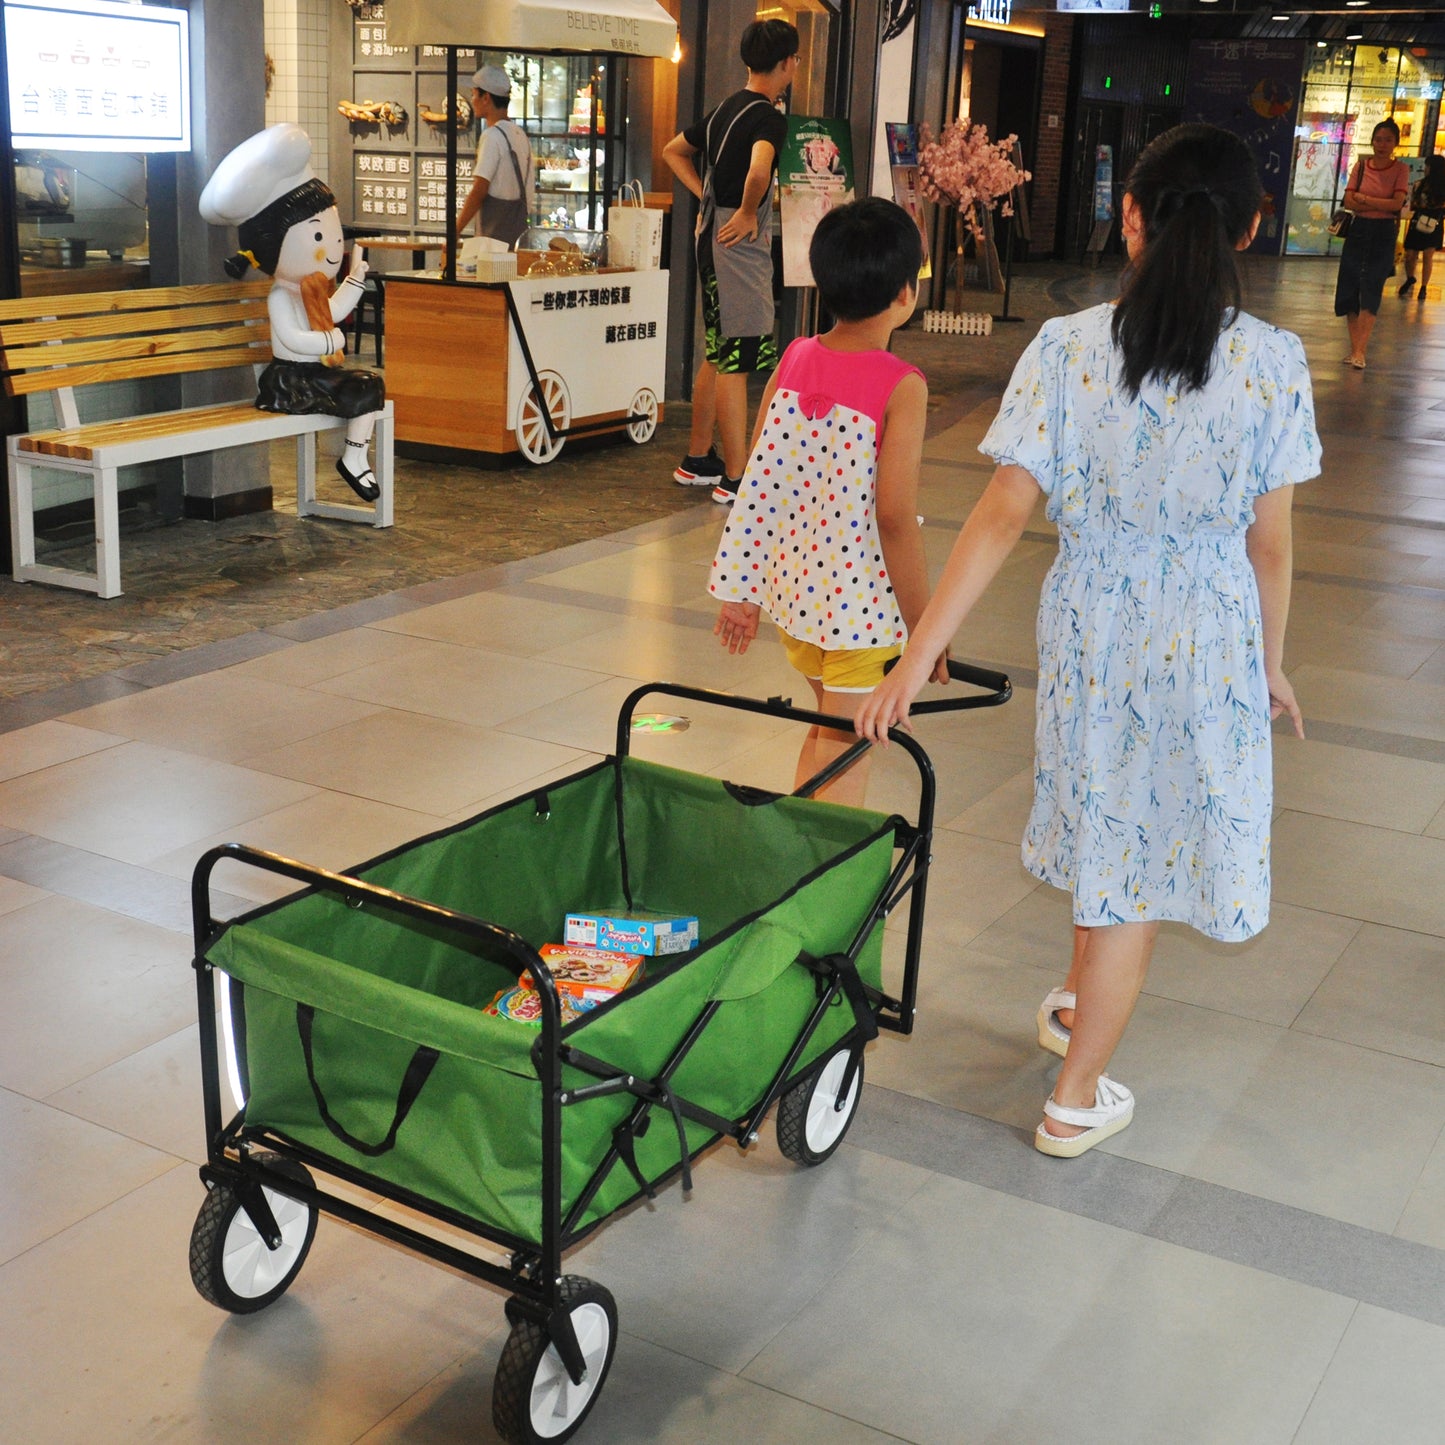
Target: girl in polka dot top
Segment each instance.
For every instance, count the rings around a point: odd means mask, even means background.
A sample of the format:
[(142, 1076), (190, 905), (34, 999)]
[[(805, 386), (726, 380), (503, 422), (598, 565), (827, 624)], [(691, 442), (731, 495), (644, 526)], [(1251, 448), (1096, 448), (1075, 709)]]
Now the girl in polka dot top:
[[(723, 601), (715, 632), (729, 652), (746, 653), (765, 610), (778, 626), (790, 661), (810, 682), (818, 710), (849, 719), (882, 678), (885, 664), (898, 655), (929, 599), (928, 578), (916, 507), (928, 388), (921, 372), (886, 351), (890, 336), (913, 312), (923, 248), (916, 224), (896, 203), (870, 197), (832, 210), (819, 223), (809, 251), (821, 306), (837, 320), (825, 335), (797, 340), (787, 349), (764, 394), (746, 470), (713, 563), (708, 590)], [(813, 728), (803, 743), (794, 786), (808, 780), (853, 742), (852, 733)], [(866, 757), (817, 794), (841, 802), (862, 804), (868, 775)], [(946, 652), (932, 664), (934, 680), (946, 681)]]

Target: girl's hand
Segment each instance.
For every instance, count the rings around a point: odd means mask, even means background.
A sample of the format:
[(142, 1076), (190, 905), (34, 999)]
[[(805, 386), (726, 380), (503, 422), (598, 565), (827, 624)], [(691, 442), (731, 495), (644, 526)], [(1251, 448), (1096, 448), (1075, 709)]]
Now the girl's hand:
[(1270, 717), (1271, 721), (1283, 714), (1289, 714), (1295, 735), (1302, 740), (1305, 736), (1301, 711), (1289, 680), (1282, 672), (1267, 673), (1270, 703)]
[(740, 654), (745, 653), (749, 645), (756, 637), (759, 625), (760, 609), (758, 605), (747, 603), (724, 602), (713, 630), (729, 653)]
[(353, 246), (348, 274), (348, 278), (354, 278), (359, 283), (363, 283), (369, 271), (369, 266), (365, 256), (365, 248), (359, 244)]
[(947, 685), (951, 679), (948, 670), (950, 652), (946, 648), (939, 656), (929, 677), (929, 681), (938, 684)]
[(889, 727), (900, 726), (906, 730), (909, 707), (924, 683), (933, 673), (937, 660), (929, 667), (929, 671), (922, 676), (917, 676), (918, 664), (915, 660), (911, 667), (909, 655), (907, 651), (878, 687), (861, 705), (854, 717), (855, 731), (859, 737), (866, 738), (877, 744), (886, 745)]

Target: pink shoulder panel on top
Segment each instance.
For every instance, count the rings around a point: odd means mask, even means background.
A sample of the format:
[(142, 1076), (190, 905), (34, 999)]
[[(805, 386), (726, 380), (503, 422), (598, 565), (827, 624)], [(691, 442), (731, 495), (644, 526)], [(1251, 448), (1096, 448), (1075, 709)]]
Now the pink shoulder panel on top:
[(778, 369), (778, 386), (811, 400), (816, 408), (824, 400), (868, 416), (877, 424), (881, 424), (890, 397), (901, 379), (910, 372), (922, 375), (918, 368), (887, 352), (837, 352), (825, 347), (815, 337), (794, 342), (786, 351)]

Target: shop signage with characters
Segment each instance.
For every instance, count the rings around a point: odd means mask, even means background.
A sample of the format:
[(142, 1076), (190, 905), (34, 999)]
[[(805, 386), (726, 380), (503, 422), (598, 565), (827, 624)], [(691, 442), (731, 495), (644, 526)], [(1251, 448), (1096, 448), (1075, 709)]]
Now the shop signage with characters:
[(847, 120), (790, 115), (779, 168), (784, 284), (791, 287), (810, 287), (815, 285), (808, 259), (813, 234), (820, 219), (831, 209), (855, 199), (850, 131)]

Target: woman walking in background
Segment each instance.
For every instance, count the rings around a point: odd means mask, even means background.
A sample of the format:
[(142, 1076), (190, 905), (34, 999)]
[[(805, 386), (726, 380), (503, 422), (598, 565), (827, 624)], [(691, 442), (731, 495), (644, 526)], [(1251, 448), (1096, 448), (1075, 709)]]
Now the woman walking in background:
[(1410, 201), (1412, 215), (1403, 241), (1406, 278), (1399, 291), (1400, 297), (1407, 297), (1415, 288), (1417, 263), (1420, 269), (1418, 301), (1424, 302), (1430, 281), (1435, 253), (1441, 246), (1442, 233), (1445, 229), (1445, 157), (1434, 155), (1429, 158), (1426, 173), (1414, 188)]
[(1134, 1096), (1104, 1073), (1138, 1000), (1161, 921), (1181, 921), (1221, 941), (1246, 940), (1267, 923), (1272, 802), (1271, 718), (1286, 713), (1302, 736), (1299, 707), (1281, 666), (1292, 570), (1290, 513), (1293, 485), (1319, 474), (1320, 458), (1307, 365), (1299, 339), (1241, 312), (1236, 258), (1258, 227), (1262, 185), (1245, 142), (1214, 126), (1186, 124), (1163, 134), (1139, 155), (1124, 196), (1122, 225), (1130, 259), (1119, 301), (1046, 322), (1017, 365), (998, 415), (980, 446), (999, 466), (960, 534), (937, 588), (895, 669), (857, 711), (857, 732), (879, 743), (897, 723), (1022, 533), (1041, 490), (1059, 533), (1059, 552), (1045, 581), (1039, 610), (1035, 796), (1022, 847), (1027, 869), (1072, 895), (1072, 964), (1063, 988), (1050, 992), (1039, 1012), (1039, 1042), (1065, 1059), (1034, 1139), (1041, 1153), (1072, 1158), (1129, 1125)]
[(1351, 349), (1344, 362), (1358, 370), (1366, 369), (1366, 347), (1379, 310), (1385, 283), (1394, 273), (1394, 250), (1399, 216), (1409, 192), (1408, 167), (1394, 156), (1400, 139), (1399, 127), (1391, 118), (1376, 124), (1371, 140), (1372, 155), (1356, 160), (1343, 199), (1343, 207), (1354, 215), (1342, 252), (1335, 293), (1334, 313), (1347, 319)]

